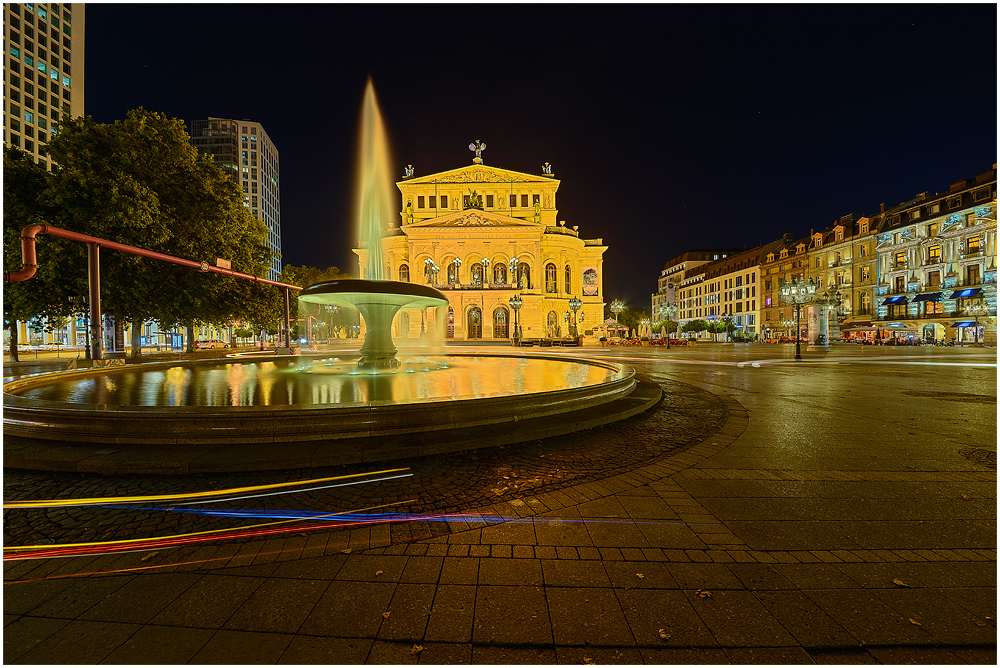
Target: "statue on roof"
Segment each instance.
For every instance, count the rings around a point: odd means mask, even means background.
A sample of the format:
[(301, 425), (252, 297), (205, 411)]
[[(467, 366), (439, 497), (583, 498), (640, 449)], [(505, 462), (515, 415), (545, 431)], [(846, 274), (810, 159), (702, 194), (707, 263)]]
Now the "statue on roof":
[(404, 178), (409, 178), (413, 176), (414, 172), (413, 166), (411, 165), (407, 165), (404, 169)]
[(470, 143), (469, 148), (470, 150), (475, 152), (476, 155), (473, 161), (476, 164), (482, 164), (481, 152), (486, 149), (486, 144), (477, 139), (474, 143)]
[(552, 166), (547, 162), (543, 164), (542, 169), (542, 173), (546, 175), (551, 175), (552, 173)]

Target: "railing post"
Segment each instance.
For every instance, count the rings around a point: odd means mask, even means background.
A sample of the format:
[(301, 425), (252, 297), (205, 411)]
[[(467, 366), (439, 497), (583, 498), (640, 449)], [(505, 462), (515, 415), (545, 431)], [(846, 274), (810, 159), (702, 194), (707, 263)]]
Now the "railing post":
[(284, 333), (285, 347), (290, 349), (290, 307), (289, 288), (283, 288), (284, 306)]
[(101, 312), (100, 291), (100, 263), (99, 256), (100, 244), (88, 242), (88, 271), (90, 312), (91, 360), (99, 360), (103, 358), (102, 352), (103, 346), (103, 325)]

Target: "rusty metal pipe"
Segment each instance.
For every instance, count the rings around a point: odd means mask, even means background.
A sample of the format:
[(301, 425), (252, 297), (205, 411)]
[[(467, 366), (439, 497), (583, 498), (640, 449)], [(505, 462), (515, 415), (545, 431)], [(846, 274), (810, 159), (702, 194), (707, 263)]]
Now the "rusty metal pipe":
[(28, 280), (33, 276), (37, 268), (37, 261), (35, 245), (35, 237), (39, 234), (46, 234), (90, 244), (95, 243), (106, 249), (116, 250), (192, 268), (222, 274), (288, 289), (302, 290), (301, 286), (296, 286), (216, 267), (205, 263), (176, 257), (66, 230), (52, 226), (41, 224), (34, 224), (25, 227), (22, 231), (22, 269), (16, 272), (4, 272), (4, 281), (8, 283)]

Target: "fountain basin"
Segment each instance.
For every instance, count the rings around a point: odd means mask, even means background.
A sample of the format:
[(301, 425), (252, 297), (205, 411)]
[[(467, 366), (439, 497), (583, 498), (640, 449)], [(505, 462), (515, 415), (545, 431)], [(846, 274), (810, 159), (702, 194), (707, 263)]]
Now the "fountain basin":
[[(503, 356), (450, 354), (445, 356), (454, 366), (442, 371), (380, 373), (371, 377), (371, 398), (335, 403), (312, 402), (320, 373), (297, 373), (275, 380), (287, 391), (290, 377), (295, 385), (310, 380), (296, 392), (310, 401), (245, 405), (137, 405), (141, 402), (93, 403), (109, 396), (88, 396), (81, 387), (137, 382), (129, 373), (166, 373), (172, 370), (211, 372), (214, 362), (162, 363), (112, 370), (83, 370), (18, 379), (4, 385), (5, 466), (104, 472), (199, 472), (293, 468), (378, 461), (510, 444), (594, 427), (641, 412), (660, 399), (659, 386), (647, 382), (642, 392), (633, 368), (605, 361), (529, 355)], [(523, 365), (527, 385), (517, 383), (482, 385), (490, 370), (472, 368), (474, 359), (502, 365)], [(396, 378), (421, 378), (439, 389), (419, 397), (391, 387)], [(565, 377), (590, 381), (568, 381), (560, 387), (540, 387), (559, 372), (543, 370), (538, 364), (561, 368)], [(276, 364), (274, 356), (263, 356), (230, 364)], [(195, 377), (191, 385), (211, 394), (211, 384)], [(351, 375), (350, 384), (359, 383), (359, 376)], [(468, 391), (477, 382), (480, 389)]]

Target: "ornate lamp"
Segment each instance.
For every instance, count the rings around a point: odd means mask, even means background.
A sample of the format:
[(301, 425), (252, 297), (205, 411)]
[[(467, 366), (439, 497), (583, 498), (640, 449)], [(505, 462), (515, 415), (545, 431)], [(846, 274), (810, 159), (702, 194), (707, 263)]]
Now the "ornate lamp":
[(514, 327), (513, 338), (515, 341), (515, 346), (520, 337), (520, 330), (518, 322), (518, 312), (522, 305), (522, 299), (519, 294), (515, 294), (509, 298), (508, 302), (514, 314)]
[(781, 280), (780, 293), (784, 302), (794, 304), (796, 313), (795, 350), (795, 361), (801, 361), (800, 338), (800, 318), (801, 306), (812, 301), (815, 295), (817, 287), (813, 280), (806, 281), (794, 278), (790, 281)]
[(571, 328), (571, 335), (574, 337), (578, 337), (576, 312), (582, 307), (582, 301), (577, 296), (573, 296), (569, 301), (569, 307), (573, 312), (573, 320)]

